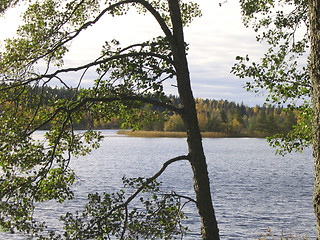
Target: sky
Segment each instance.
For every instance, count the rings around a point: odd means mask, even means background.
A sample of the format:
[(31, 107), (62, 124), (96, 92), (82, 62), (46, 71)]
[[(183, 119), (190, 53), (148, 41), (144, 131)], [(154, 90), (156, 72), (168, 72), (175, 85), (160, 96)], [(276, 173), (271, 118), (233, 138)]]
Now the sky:
[[(246, 91), (243, 87), (248, 79), (240, 79), (230, 73), (231, 69), (235, 62), (235, 57), (239, 55), (244, 57), (247, 53), (251, 58), (258, 59), (263, 55), (266, 48), (255, 40), (256, 33), (252, 29), (244, 27), (242, 23), (239, 4), (237, 0), (230, 0), (219, 7), (219, 3), (223, 0), (196, 0), (200, 6), (203, 16), (194, 20), (189, 27), (185, 28), (185, 40), (189, 45), (188, 60), (190, 71), (193, 91), (195, 97), (219, 100), (221, 99), (252, 106), (263, 103), (266, 96)], [(73, 41), (69, 52), (66, 56), (65, 61), (66, 66), (74, 66), (96, 58), (100, 52), (102, 46), (105, 41), (115, 39), (119, 40), (123, 46), (133, 43), (149, 40), (159, 35), (163, 35), (160, 28), (152, 17), (148, 15), (138, 15), (133, 11), (125, 16), (115, 17), (108, 16), (104, 17), (100, 23), (81, 34), (79, 39)], [(19, 24), (19, 17), (18, 10), (16, 9), (8, 12), (4, 18), (0, 19), (1, 34), (0, 38), (3, 39), (14, 35), (16, 26)], [(167, 83), (165, 89), (168, 94), (176, 94), (176, 88)], [(89, 74), (84, 83), (90, 85), (92, 81)], [(69, 80), (72, 81), (72, 75)]]

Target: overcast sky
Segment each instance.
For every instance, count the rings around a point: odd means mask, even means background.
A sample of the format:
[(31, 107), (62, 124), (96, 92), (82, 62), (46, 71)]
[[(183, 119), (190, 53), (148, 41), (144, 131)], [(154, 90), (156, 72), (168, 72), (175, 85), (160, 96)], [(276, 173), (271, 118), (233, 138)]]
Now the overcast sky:
[[(238, 55), (244, 56), (248, 54), (254, 58), (258, 58), (263, 55), (265, 48), (260, 44), (255, 41), (255, 34), (253, 30), (244, 27), (241, 20), (240, 10), (237, 0), (230, 0), (225, 4), (220, 7), (219, 4), (223, 0), (197, 0), (203, 13), (203, 16), (194, 20), (188, 28), (185, 28), (185, 39), (190, 48), (188, 58), (194, 94), (195, 97), (214, 99), (218, 100), (222, 99), (252, 106), (263, 103), (264, 97), (251, 93), (246, 92), (243, 86), (247, 80), (241, 80), (234, 76), (230, 72), (231, 68), (235, 62), (235, 57)], [(108, 16), (104, 17), (98, 25), (88, 29), (85, 33), (81, 34), (81, 38), (73, 42), (70, 53), (66, 56), (65, 65), (72, 65), (84, 63), (89, 59), (94, 59), (100, 53), (101, 47), (106, 40), (119, 39), (122, 45), (148, 40), (159, 35), (163, 35), (155, 20), (148, 16), (137, 15), (134, 11), (125, 16), (112, 18)], [(14, 34), (14, 29), (18, 22), (18, 15), (16, 10), (8, 12), (5, 18), (0, 19), (1, 32), (1, 38), (9, 37)], [(170, 86), (165, 89), (169, 93), (175, 93), (176, 89)], [(86, 79), (88, 84), (92, 79)]]

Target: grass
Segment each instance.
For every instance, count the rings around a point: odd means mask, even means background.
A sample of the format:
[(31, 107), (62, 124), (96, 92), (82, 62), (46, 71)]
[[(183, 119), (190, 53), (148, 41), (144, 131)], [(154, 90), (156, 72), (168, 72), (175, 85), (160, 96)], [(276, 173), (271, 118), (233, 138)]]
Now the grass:
[(298, 237), (300, 238), (295, 237), (292, 235), (286, 235), (286, 236), (282, 233), (279, 237), (275, 237), (270, 228), (269, 229), (268, 227), (267, 232), (268, 233), (261, 235), (261, 237), (257, 239), (260, 240), (307, 240), (309, 239), (308, 236), (302, 237)]

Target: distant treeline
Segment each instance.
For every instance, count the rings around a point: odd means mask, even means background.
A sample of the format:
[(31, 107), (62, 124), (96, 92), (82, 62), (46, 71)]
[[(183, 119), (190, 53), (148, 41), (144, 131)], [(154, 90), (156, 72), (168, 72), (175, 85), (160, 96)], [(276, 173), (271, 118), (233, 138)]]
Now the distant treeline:
[[(288, 133), (297, 122), (297, 117), (296, 113), (282, 107), (264, 106), (247, 107), (243, 103), (239, 104), (225, 100), (213, 100), (205, 99), (205, 100), (197, 98), (196, 101), (196, 107), (198, 115), (199, 124), (201, 132), (222, 132), (229, 136), (238, 136), (242, 135), (255, 136), (270, 136), (279, 133)], [(144, 130), (177, 131), (184, 131), (184, 128), (182, 120), (178, 115), (173, 114), (166, 117), (164, 117), (162, 121), (152, 123), (144, 127)], [(171, 101), (177, 105), (179, 104), (179, 100), (175, 96), (170, 96)]]
[[(249, 107), (241, 103), (230, 102), (226, 100), (216, 100), (202, 99), (196, 98), (196, 108), (198, 113), (199, 125), (202, 132), (219, 132), (224, 133), (228, 136), (239, 136), (243, 135), (254, 136), (270, 136), (279, 133), (288, 133), (297, 122), (297, 116), (296, 112), (280, 107), (262, 105), (262, 106)], [(185, 131), (182, 119), (175, 113), (169, 113), (158, 107), (151, 107), (155, 110), (162, 112), (157, 120), (144, 125), (141, 130), (154, 131), (167, 131), (174, 132)], [(121, 128), (121, 123), (119, 119), (115, 118), (108, 121), (101, 119), (98, 121), (90, 119), (90, 114), (85, 114), (76, 127), (80, 129), (87, 128), (89, 125), (96, 129), (117, 129)], [(64, 88), (57, 88), (45, 87), (41, 89), (44, 98), (43, 103), (45, 104), (53, 99), (60, 99), (67, 98), (71, 100), (76, 98), (77, 93)], [(167, 97), (175, 106), (179, 106), (180, 102), (177, 97), (171, 95)], [(150, 106), (145, 107), (150, 109)], [(39, 89), (36, 91), (39, 93)]]

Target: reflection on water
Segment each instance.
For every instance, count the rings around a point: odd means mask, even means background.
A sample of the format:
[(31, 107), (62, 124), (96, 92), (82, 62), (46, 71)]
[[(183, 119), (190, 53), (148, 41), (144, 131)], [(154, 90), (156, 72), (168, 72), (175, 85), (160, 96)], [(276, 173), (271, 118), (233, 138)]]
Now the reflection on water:
[[(221, 235), (221, 239), (256, 239), (270, 227), (274, 233), (290, 233), (303, 236), (308, 234), (311, 240), (315, 238), (315, 220), (312, 207), (313, 177), (313, 162), (310, 149), (306, 150), (303, 154), (295, 153), (283, 157), (274, 155), (275, 150), (268, 146), (264, 139), (207, 139), (203, 140), (207, 159), (215, 210), (219, 225)], [(65, 203), (62, 207), (52, 203), (43, 204), (37, 214), (43, 219), (51, 223), (53, 228), (60, 227), (56, 217), (63, 211), (72, 211), (81, 210), (88, 193), (117, 190), (121, 185), (121, 178), (125, 175), (129, 177), (149, 177), (159, 170), (165, 161), (176, 156), (188, 154), (185, 139), (163, 138), (132, 138), (116, 135), (116, 131), (102, 131), (105, 136), (100, 148), (88, 156), (72, 160), (72, 165), (80, 180), (74, 187), (76, 196), (73, 201)], [(164, 187), (182, 194), (194, 197), (191, 169), (187, 162), (183, 161), (172, 164), (160, 178)], [(192, 231), (187, 239), (200, 239), (199, 231), (199, 220), (195, 207), (191, 205), (186, 209), (189, 217), (188, 222)], [(26, 239), (22, 237), (0, 234), (0, 239)]]

